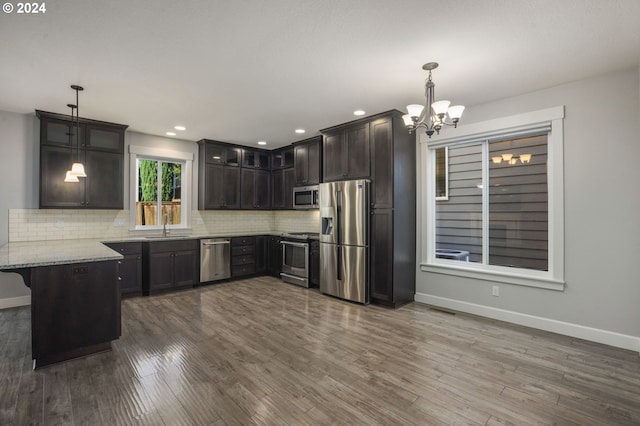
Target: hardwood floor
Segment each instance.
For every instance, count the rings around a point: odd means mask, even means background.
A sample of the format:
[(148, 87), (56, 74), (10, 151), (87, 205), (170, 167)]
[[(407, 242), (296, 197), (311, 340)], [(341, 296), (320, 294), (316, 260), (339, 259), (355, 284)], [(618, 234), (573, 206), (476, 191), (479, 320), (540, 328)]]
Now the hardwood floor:
[(435, 424), (520, 425), (531, 424), (640, 425), (640, 359), (636, 353), (468, 315), (447, 313), (414, 303), (394, 311), (376, 306), (359, 306), (265, 277), (214, 285), (173, 294), (124, 300), (122, 304), (122, 338), (114, 343), (112, 351), (32, 371), (30, 343), (30, 307), (0, 310), (0, 425), (71, 424), (81, 425), (146, 424), (158, 425), (311, 424)]

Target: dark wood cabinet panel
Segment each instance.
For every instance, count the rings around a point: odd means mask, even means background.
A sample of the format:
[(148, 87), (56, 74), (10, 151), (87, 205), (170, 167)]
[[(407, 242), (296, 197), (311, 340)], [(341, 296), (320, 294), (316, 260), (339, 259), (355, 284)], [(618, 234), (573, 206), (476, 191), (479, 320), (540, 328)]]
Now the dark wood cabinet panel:
[(294, 168), (289, 168), (287, 169), (276, 170), (271, 173), (272, 187), (272, 199), (271, 208), (276, 210), (280, 209), (284, 210), (293, 208)]
[(231, 238), (231, 276), (235, 277), (253, 274), (256, 273), (256, 242), (257, 238), (252, 236), (248, 236), (244, 237), (235, 237)]
[(268, 241), (267, 236), (255, 236), (255, 267), (256, 273), (265, 273), (267, 269), (267, 248)]
[[(120, 337), (120, 291), (118, 281), (118, 261), (105, 261), (66, 265), (58, 265), (33, 268), (31, 281), (32, 301), (32, 356), (38, 367), (100, 350), (108, 349), (111, 341)], [(98, 346), (95, 351), (90, 348)]]
[(247, 168), (255, 168), (265, 170), (270, 170), (270, 161), (271, 157), (269, 151), (263, 150), (254, 150), (242, 149), (242, 167)]
[(177, 287), (191, 287), (197, 284), (197, 274), (195, 273), (197, 262), (198, 264), (197, 252), (195, 248), (192, 250), (184, 250), (173, 252), (174, 274), (174, 285)]
[[(70, 117), (59, 114), (36, 111), (40, 121), (40, 208), (80, 208), (103, 209), (122, 209), (124, 194), (124, 132), (128, 126), (85, 119), (81, 119), (78, 145), (75, 138), (69, 144), (69, 133), (77, 132), (77, 128), (71, 125)], [(66, 172), (78, 158), (84, 163), (87, 178), (79, 178), (80, 182), (64, 183)]]
[[(381, 118), (371, 123), (371, 141), (373, 165), (372, 169), (371, 202), (373, 208), (381, 208), (386, 209), (393, 208), (394, 165), (394, 147), (392, 129), (392, 122), (391, 118)], [(397, 155), (406, 155), (401, 153), (397, 153)]]
[(371, 298), (389, 302), (393, 300), (393, 211), (376, 209), (371, 216), (371, 230), (370, 258), (371, 270), (370, 278)]
[(349, 126), (325, 134), (323, 140), (322, 160), (323, 168), (323, 181), (329, 181), (344, 180), (370, 177), (370, 155), (369, 122)]
[(271, 151), (271, 169), (273, 170), (294, 167), (294, 153), (292, 147), (286, 147)]
[(87, 124), (84, 132), (86, 141), (80, 145), (95, 150), (102, 150), (120, 153), (124, 153), (124, 132), (117, 129), (101, 126), (91, 124)]
[(320, 249), (318, 240), (311, 240), (309, 246), (309, 278), (310, 286), (314, 287), (318, 287), (320, 283)]
[(106, 243), (107, 246), (123, 255), (123, 259), (119, 261), (119, 274), (121, 297), (142, 295), (142, 243), (138, 242), (126, 242), (124, 243)]
[(204, 210), (219, 209), (235, 209), (240, 208), (240, 168), (209, 164), (204, 164), (204, 169), (200, 171), (202, 178), (199, 188), (199, 208)]
[(161, 252), (157, 253), (148, 254), (148, 265), (145, 271), (146, 273), (146, 283), (144, 291), (147, 295), (163, 290), (170, 289), (174, 285), (173, 269), (173, 252)]
[(346, 169), (343, 151), (343, 142), (344, 136), (342, 132), (325, 134), (323, 140), (323, 182), (331, 181), (342, 180), (344, 176), (344, 170)]
[(313, 185), (320, 183), (321, 151), (322, 136), (300, 142), (295, 144), (294, 149), (295, 186)]
[(123, 209), (124, 190), (123, 177), (123, 159), (122, 154), (92, 151), (87, 150), (85, 158), (85, 169), (88, 177), (84, 178), (85, 191), (84, 206), (88, 208), (97, 209), (110, 209), (119, 210)]
[(41, 208), (48, 207), (62, 208), (67, 207), (80, 207), (84, 201), (84, 182), (72, 183), (68, 183), (64, 182), (66, 171), (70, 169), (72, 163), (76, 157), (72, 157), (72, 149), (58, 146), (41, 146), (40, 153), (40, 184), (39, 203)]
[(199, 263), (198, 252), (198, 240), (188, 240), (162, 241), (144, 243), (143, 250), (143, 267), (144, 271), (143, 282), (143, 293), (146, 295), (192, 287), (198, 283), (198, 267)]
[(240, 164), (242, 149), (239, 147), (233, 146), (223, 143), (205, 142), (201, 140), (201, 148), (203, 148), (200, 153), (200, 157), (205, 163), (210, 164), (226, 165), (227, 166), (238, 167)]
[(365, 178), (370, 176), (370, 152), (369, 129), (369, 124), (366, 123), (359, 126), (347, 129), (345, 133), (345, 146), (346, 150), (344, 153), (347, 165), (346, 174), (344, 174), (345, 179)]
[(242, 168), (241, 189), (241, 201), (240, 205), (242, 209), (270, 209), (271, 201), (271, 195), (270, 172), (261, 170)]
[(279, 278), (282, 271), (282, 252), (281, 237), (277, 236), (269, 236), (268, 239), (267, 264), (267, 271), (269, 275)]

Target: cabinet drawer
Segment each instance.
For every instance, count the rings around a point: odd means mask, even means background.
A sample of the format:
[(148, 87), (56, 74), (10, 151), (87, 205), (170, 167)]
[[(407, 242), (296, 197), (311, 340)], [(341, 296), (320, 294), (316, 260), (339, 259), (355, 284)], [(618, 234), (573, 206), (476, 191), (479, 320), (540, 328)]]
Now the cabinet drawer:
[(237, 276), (254, 274), (255, 272), (255, 264), (250, 264), (248, 265), (242, 265), (232, 266), (231, 271), (233, 277)]
[(233, 256), (231, 259), (232, 266), (241, 265), (251, 264), (255, 263), (255, 256), (253, 255), (245, 255), (243, 256)]
[(138, 255), (142, 253), (142, 243), (105, 243), (105, 245), (123, 255), (134, 255), (138, 254)]
[(149, 252), (152, 253), (182, 251), (195, 250), (197, 247), (197, 240), (171, 240), (169, 241), (156, 241), (147, 243), (149, 247)]
[(244, 246), (240, 246), (232, 247), (232, 256), (238, 256), (250, 254), (254, 254), (255, 252), (255, 246), (253, 245), (248, 245)]
[(235, 237), (231, 238), (231, 245), (232, 247), (236, 246), (255, 245), (255, 237), (249, 236), (247, 237)]

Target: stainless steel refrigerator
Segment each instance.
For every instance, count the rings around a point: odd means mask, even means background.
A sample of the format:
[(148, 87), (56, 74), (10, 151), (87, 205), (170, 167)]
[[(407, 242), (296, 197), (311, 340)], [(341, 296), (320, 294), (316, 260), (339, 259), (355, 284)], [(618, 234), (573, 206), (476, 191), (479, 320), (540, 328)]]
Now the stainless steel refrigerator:
[(322, 183), (319, 187), (319, 199), (321, 224), (320, 241), (320, 292), (334, 296), (365, 304), (369, 303), (369, 279), (368, 275), (369, 267), (369, 180), (350, 180), (336, 182)]

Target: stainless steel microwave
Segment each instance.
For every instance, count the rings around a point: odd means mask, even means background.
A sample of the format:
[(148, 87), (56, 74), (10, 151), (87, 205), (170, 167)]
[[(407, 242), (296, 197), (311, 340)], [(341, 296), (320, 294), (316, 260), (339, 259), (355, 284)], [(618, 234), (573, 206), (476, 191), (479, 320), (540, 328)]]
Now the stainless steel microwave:
[(294, 209), (314, 209), (319, 208), (318, 193), (319, 185), (312, 185), (314, 186), (294, 187), (293, 190), (293, 205)]

